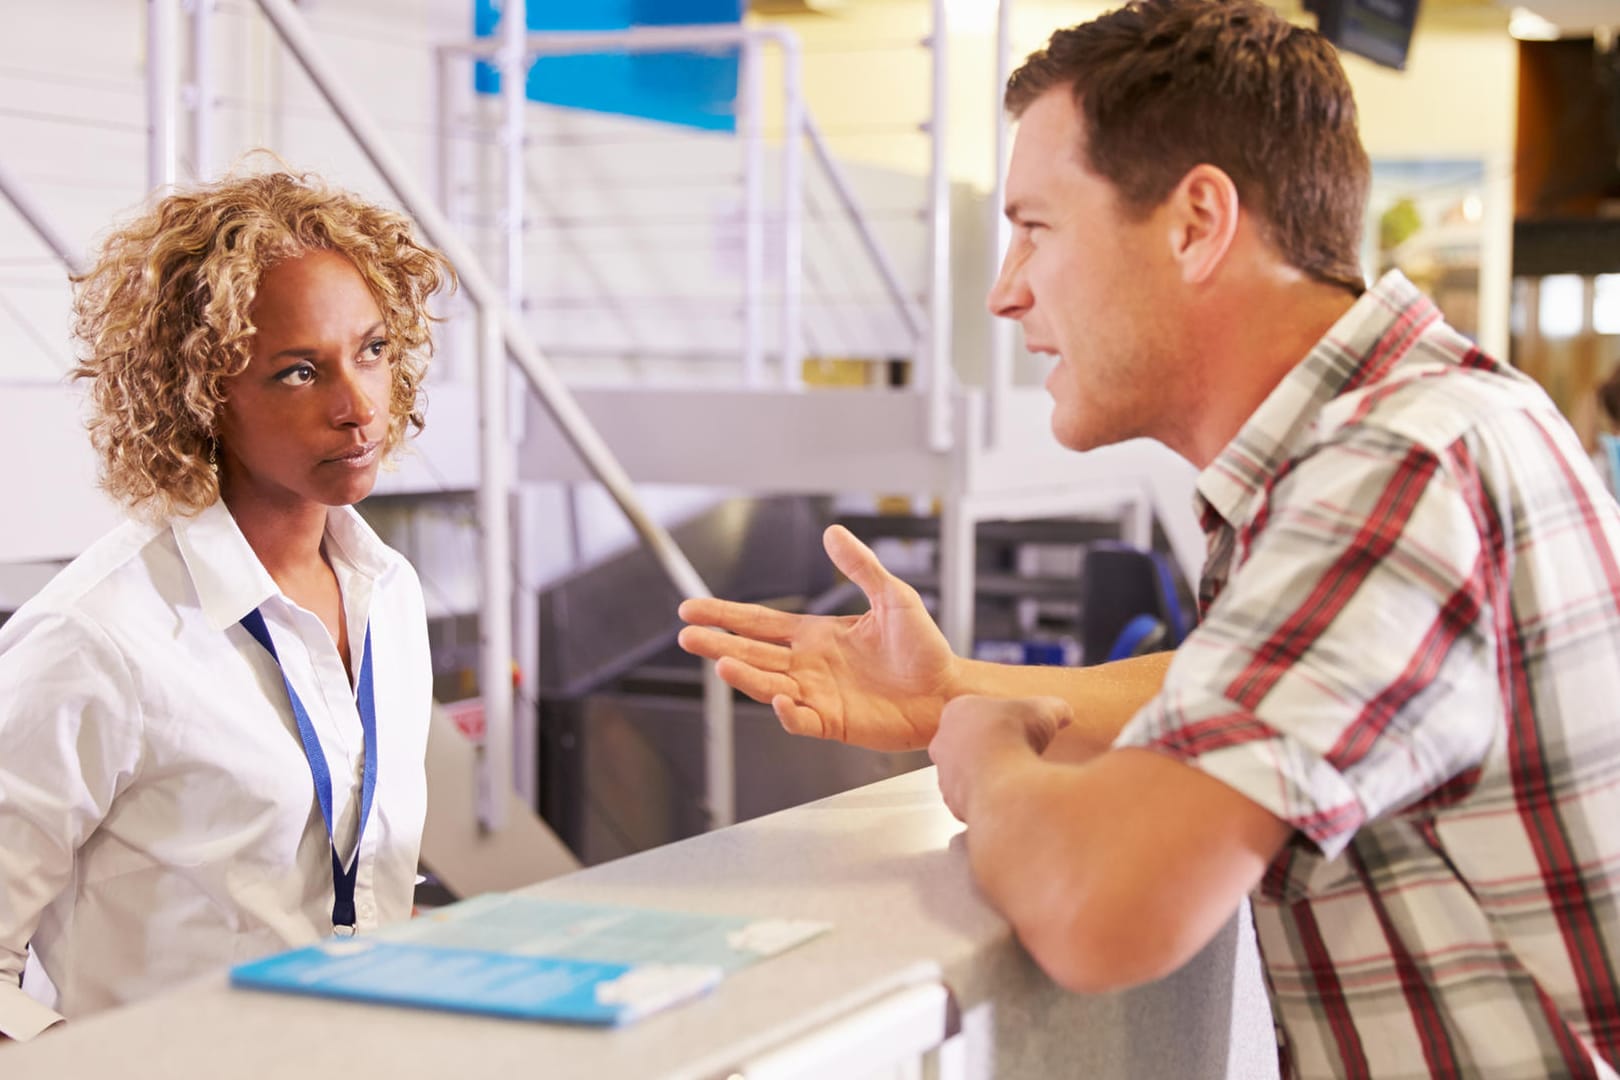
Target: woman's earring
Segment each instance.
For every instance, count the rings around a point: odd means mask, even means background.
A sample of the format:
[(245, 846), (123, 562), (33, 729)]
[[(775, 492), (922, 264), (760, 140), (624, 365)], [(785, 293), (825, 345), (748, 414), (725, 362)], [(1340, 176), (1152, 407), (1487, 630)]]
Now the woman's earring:
[(217, 457), (218, 445), (217, 438), (210, 438), (208, 446), (208, 464), (216, 470), (218, 466)]

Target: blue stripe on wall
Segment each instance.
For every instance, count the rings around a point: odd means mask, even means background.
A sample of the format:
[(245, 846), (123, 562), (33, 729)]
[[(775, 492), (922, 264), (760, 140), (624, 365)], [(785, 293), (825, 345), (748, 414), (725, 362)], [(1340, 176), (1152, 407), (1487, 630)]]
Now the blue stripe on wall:
[[(530, 67), (526, 89), (528, 99), (556, 105), (638, 117), (713, 131), (735, 132), (739, 50), (728, 48), (702, 52), (612, 53), (541, 57)], [(528, 0), (526, 21), (530, 30), (599, 30), (712, 23), (740, 23), (744, 0)], [(495, 0), (474, 0), (474, 31), (479, 38), (497, 35), (502, 6)], [(478, 93), (499, 93), (501, 75), (494, 65), (480, 61), (475, 67), (474, 84)]]

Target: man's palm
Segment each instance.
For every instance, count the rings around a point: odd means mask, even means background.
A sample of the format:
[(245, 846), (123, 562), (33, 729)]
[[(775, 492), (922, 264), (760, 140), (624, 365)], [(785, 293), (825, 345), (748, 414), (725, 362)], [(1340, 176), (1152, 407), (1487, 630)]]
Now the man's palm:
[(828, 529), (823, 541), (832, 560), (866, 595), (872, 608), (864, 615), (840, 617), (793, 615), (754, 605), (708, 599), (688, 600), (680, 608), (682, 618), (693, 624), (682, 631), (679, 643), (690, 652), (717, 660), (720, 677), (755, 700), (771, 704), (783, 726), (790, 732), (888, 750), (921, 748), (931, 739), (953, 678), (956, 659), (914, 589), (887, 572), (873, 552), (840, 525)]

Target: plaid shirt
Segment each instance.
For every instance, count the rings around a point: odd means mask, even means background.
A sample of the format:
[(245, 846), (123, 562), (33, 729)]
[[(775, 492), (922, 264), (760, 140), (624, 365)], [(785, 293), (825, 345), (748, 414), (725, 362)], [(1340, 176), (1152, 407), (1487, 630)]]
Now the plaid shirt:
[(1197, 482), (1209, 553), (1199, 597), (1206, 618), (1175, 656), (1162, 693), (1132, 720), (1115, 745), (1151, 747), (1219, 778), (1296, 828), (1252, 900), (1282, 1046), (1284, 1075), (1370, 1077), (1616, 1077), (1620, 1053), (1620, 512), (1555, 406), (1530, 380), (1477, 351), (1403, 278), (1393, 272), (1367, 293), (1268, 397)]

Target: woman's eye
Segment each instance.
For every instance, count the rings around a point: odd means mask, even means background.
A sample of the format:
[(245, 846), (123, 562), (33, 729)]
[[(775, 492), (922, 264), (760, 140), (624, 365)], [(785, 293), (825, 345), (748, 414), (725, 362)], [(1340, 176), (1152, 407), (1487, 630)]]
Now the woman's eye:
[(315, 377), (315, 369), (307, 363), (300, 363), (283, 370), (275, 376), (276, 380), (288, 385), (305, 385)]
[(383, 359), (387, 354), (387, 341), (383, 339), (377, 339), (367, 344), (364, 350), (364, 354), (371, 359)]

